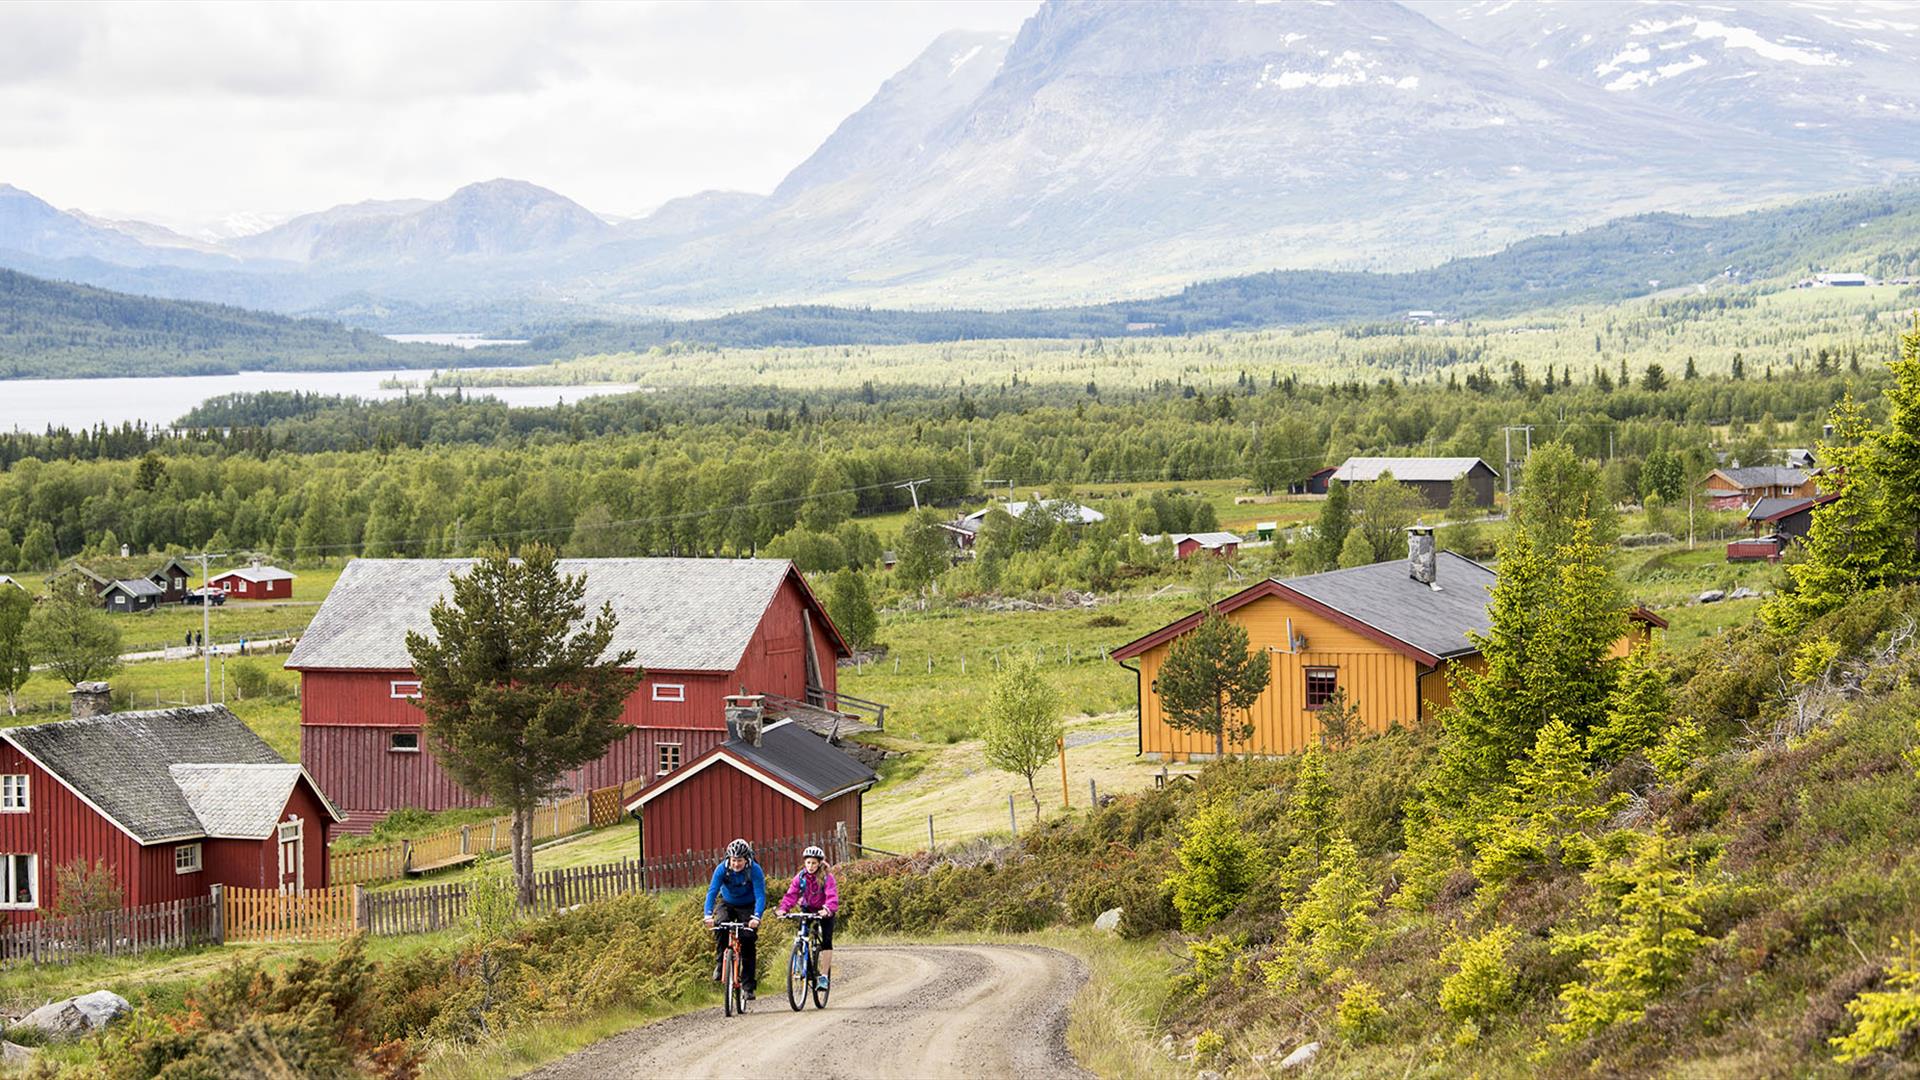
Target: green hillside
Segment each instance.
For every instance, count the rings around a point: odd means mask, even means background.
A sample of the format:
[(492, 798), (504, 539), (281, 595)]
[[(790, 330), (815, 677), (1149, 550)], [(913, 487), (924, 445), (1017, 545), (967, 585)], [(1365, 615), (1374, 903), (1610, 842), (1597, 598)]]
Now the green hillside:
[(394, 343), (377, 334), (321, 320), (298, 319), (221, 305), (141, 297), (0, 270), (0, 378), (226, 374), (244, 370), (342, 370), (446, 366), (464, 355), (452, 348)]

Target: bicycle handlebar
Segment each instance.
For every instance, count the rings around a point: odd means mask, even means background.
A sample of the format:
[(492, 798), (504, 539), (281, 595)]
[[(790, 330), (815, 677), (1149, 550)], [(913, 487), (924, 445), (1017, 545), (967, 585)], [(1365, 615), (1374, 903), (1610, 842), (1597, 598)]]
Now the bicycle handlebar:
[(712, 929), (752, 929), (747, 923), (735, 921), (729, 921), (727, 922), (717, 922), (713, 924)]
[(779, 915), (781, 919), (802, 920), (822, 920), (831, 916), (823, 912), (806, 912), (794, 911)]

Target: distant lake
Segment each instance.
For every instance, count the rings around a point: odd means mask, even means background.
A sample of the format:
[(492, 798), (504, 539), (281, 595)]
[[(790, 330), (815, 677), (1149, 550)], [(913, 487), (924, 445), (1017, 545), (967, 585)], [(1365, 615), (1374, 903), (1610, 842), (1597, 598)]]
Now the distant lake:
[(397, 343), (417, 343), (453, 346), (464, 349), (527, 344), (527, 340), (505, 339), (491, 339), (477, 333), (428, 333), (424, 334), (389, 334), (384, 336)]
[[(231, 393), (276, 390), (345, 395), (369, 399), (398, 399), (410, 391), (380, 388), (382, 380), (395, 379), (420, 384), (432, 373), (426, 370), (332, 372), (245, 372), (233, 375), (68, 379), (0, 380), (0, 431), (44, 432), (48, 427), (89, 428), (101, 422), (113, 427), (125, 422), (143, 421), (150, 425), (169, 426), (204, 400)], [(548, 406), (603, 394), (636, 392), (636, 386), (617, 385), (507, 387), (464, 390), (465, 397), (492, 396), (513, 407)]]

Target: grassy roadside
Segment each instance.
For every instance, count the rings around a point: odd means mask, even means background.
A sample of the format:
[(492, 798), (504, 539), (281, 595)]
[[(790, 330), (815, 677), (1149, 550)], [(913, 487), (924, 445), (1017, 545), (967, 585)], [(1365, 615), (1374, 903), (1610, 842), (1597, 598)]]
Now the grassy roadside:
[(445, 1046), (434, 1051), (420, 1071), (421, 1080), (501, 1080), (522, 1075), (603, 1040), (659, 1020), (717, 1005), (717, 996), (703, 985), (667, 1002), (601, 1012), (571, 1023), (547, 1023), (515, 1030), (495, 1040), (474, 1044)]

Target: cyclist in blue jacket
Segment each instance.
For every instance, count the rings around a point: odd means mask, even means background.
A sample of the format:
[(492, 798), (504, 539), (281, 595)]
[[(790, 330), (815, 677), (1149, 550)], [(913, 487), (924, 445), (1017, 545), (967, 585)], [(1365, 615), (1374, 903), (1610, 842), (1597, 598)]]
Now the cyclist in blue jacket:
[[(761, 868), (754, 860), (752, 846), (745, 839), (735, 839), (728, 846), (725, 860), (715, 867), (705, 902), (705, 924), (712, 928), (716, 922), (744, 922), (747, 928), (739, 932), (743, 964), (742, 977), (749, 1000), (756, 996), (757, 976), (756, 954), (757, 932), (766, 904), (765, 878)], [(729, 943), (726, 930), (713, 929), (716, 945), (716, 962)]]

